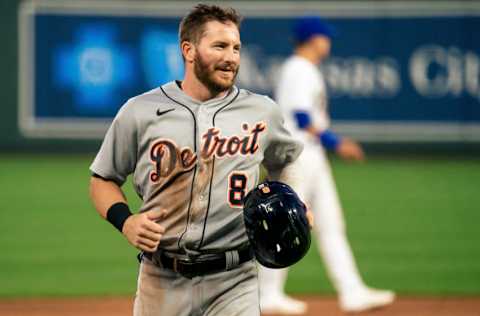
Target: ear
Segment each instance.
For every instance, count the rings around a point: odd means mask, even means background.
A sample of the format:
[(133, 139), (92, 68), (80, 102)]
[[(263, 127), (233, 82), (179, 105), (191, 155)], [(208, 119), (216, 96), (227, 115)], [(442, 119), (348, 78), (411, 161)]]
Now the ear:
[(195, 57), (196, 51), (196, 49), (192, 42), (185, 41), (181, 43), (181, 48), (182, 54), (185, 59), (186, 62), (193, 62)]

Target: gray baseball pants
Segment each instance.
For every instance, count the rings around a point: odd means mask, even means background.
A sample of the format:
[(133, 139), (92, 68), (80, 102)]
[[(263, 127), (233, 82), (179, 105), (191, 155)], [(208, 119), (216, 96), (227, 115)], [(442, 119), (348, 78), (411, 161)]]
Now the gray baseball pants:
[(134, 306), (134, 316), (238, 316), (260, 316), (259, 302), (257, 268), (254, 260), (248, 261), (231, 270), (195, 277), (189, 279), (173, 271), (162, 268), (153, 264), (148, 258), (144, 258), (140, 266), (137, 289)]

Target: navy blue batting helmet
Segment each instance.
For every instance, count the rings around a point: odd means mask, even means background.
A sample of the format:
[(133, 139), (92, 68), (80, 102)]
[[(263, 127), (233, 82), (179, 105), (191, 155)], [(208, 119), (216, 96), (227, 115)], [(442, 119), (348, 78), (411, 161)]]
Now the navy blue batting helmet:
[(258, 186), (248, 193), (244, 200), (244, 217), (247, 234), (251, 245), (255, 253), (257, 261), (264, 266), (271, 268), (283, 268), (291, 265), (299, 261), (307, 252), (310, 246), (311, 241), (309, 224), (306, 214), (306, 206), (289, 186), (283, 183), (275, 181), (268, 181), (258, 185)]

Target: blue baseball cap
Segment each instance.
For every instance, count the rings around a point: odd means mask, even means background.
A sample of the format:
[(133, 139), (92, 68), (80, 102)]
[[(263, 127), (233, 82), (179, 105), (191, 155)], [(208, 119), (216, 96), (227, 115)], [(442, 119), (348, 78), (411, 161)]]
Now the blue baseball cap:
[(294, 21), (293, 30), (293, 34), (296, 41), (300, 43), (304, 42), (308, 40), (315, 35), (321, 35), (325, 36), (329, 38), (333, 38), (337, 33), (334, 27), (318, 16), (303, 16), (298, 18)]

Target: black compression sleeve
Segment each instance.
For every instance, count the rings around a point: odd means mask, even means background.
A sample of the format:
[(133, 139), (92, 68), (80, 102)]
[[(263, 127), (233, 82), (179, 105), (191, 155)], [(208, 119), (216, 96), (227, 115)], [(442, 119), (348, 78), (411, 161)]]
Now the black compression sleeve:
[(119, 202), (114, 204), (108, 209), (107, 214), (107, 220), (115, 227), (116, 227), (121, 233), (123, 228), (124, 224), (128, 217), (132, 216), (133, 215), (130, 210), (128, 205), (122, 202)]

